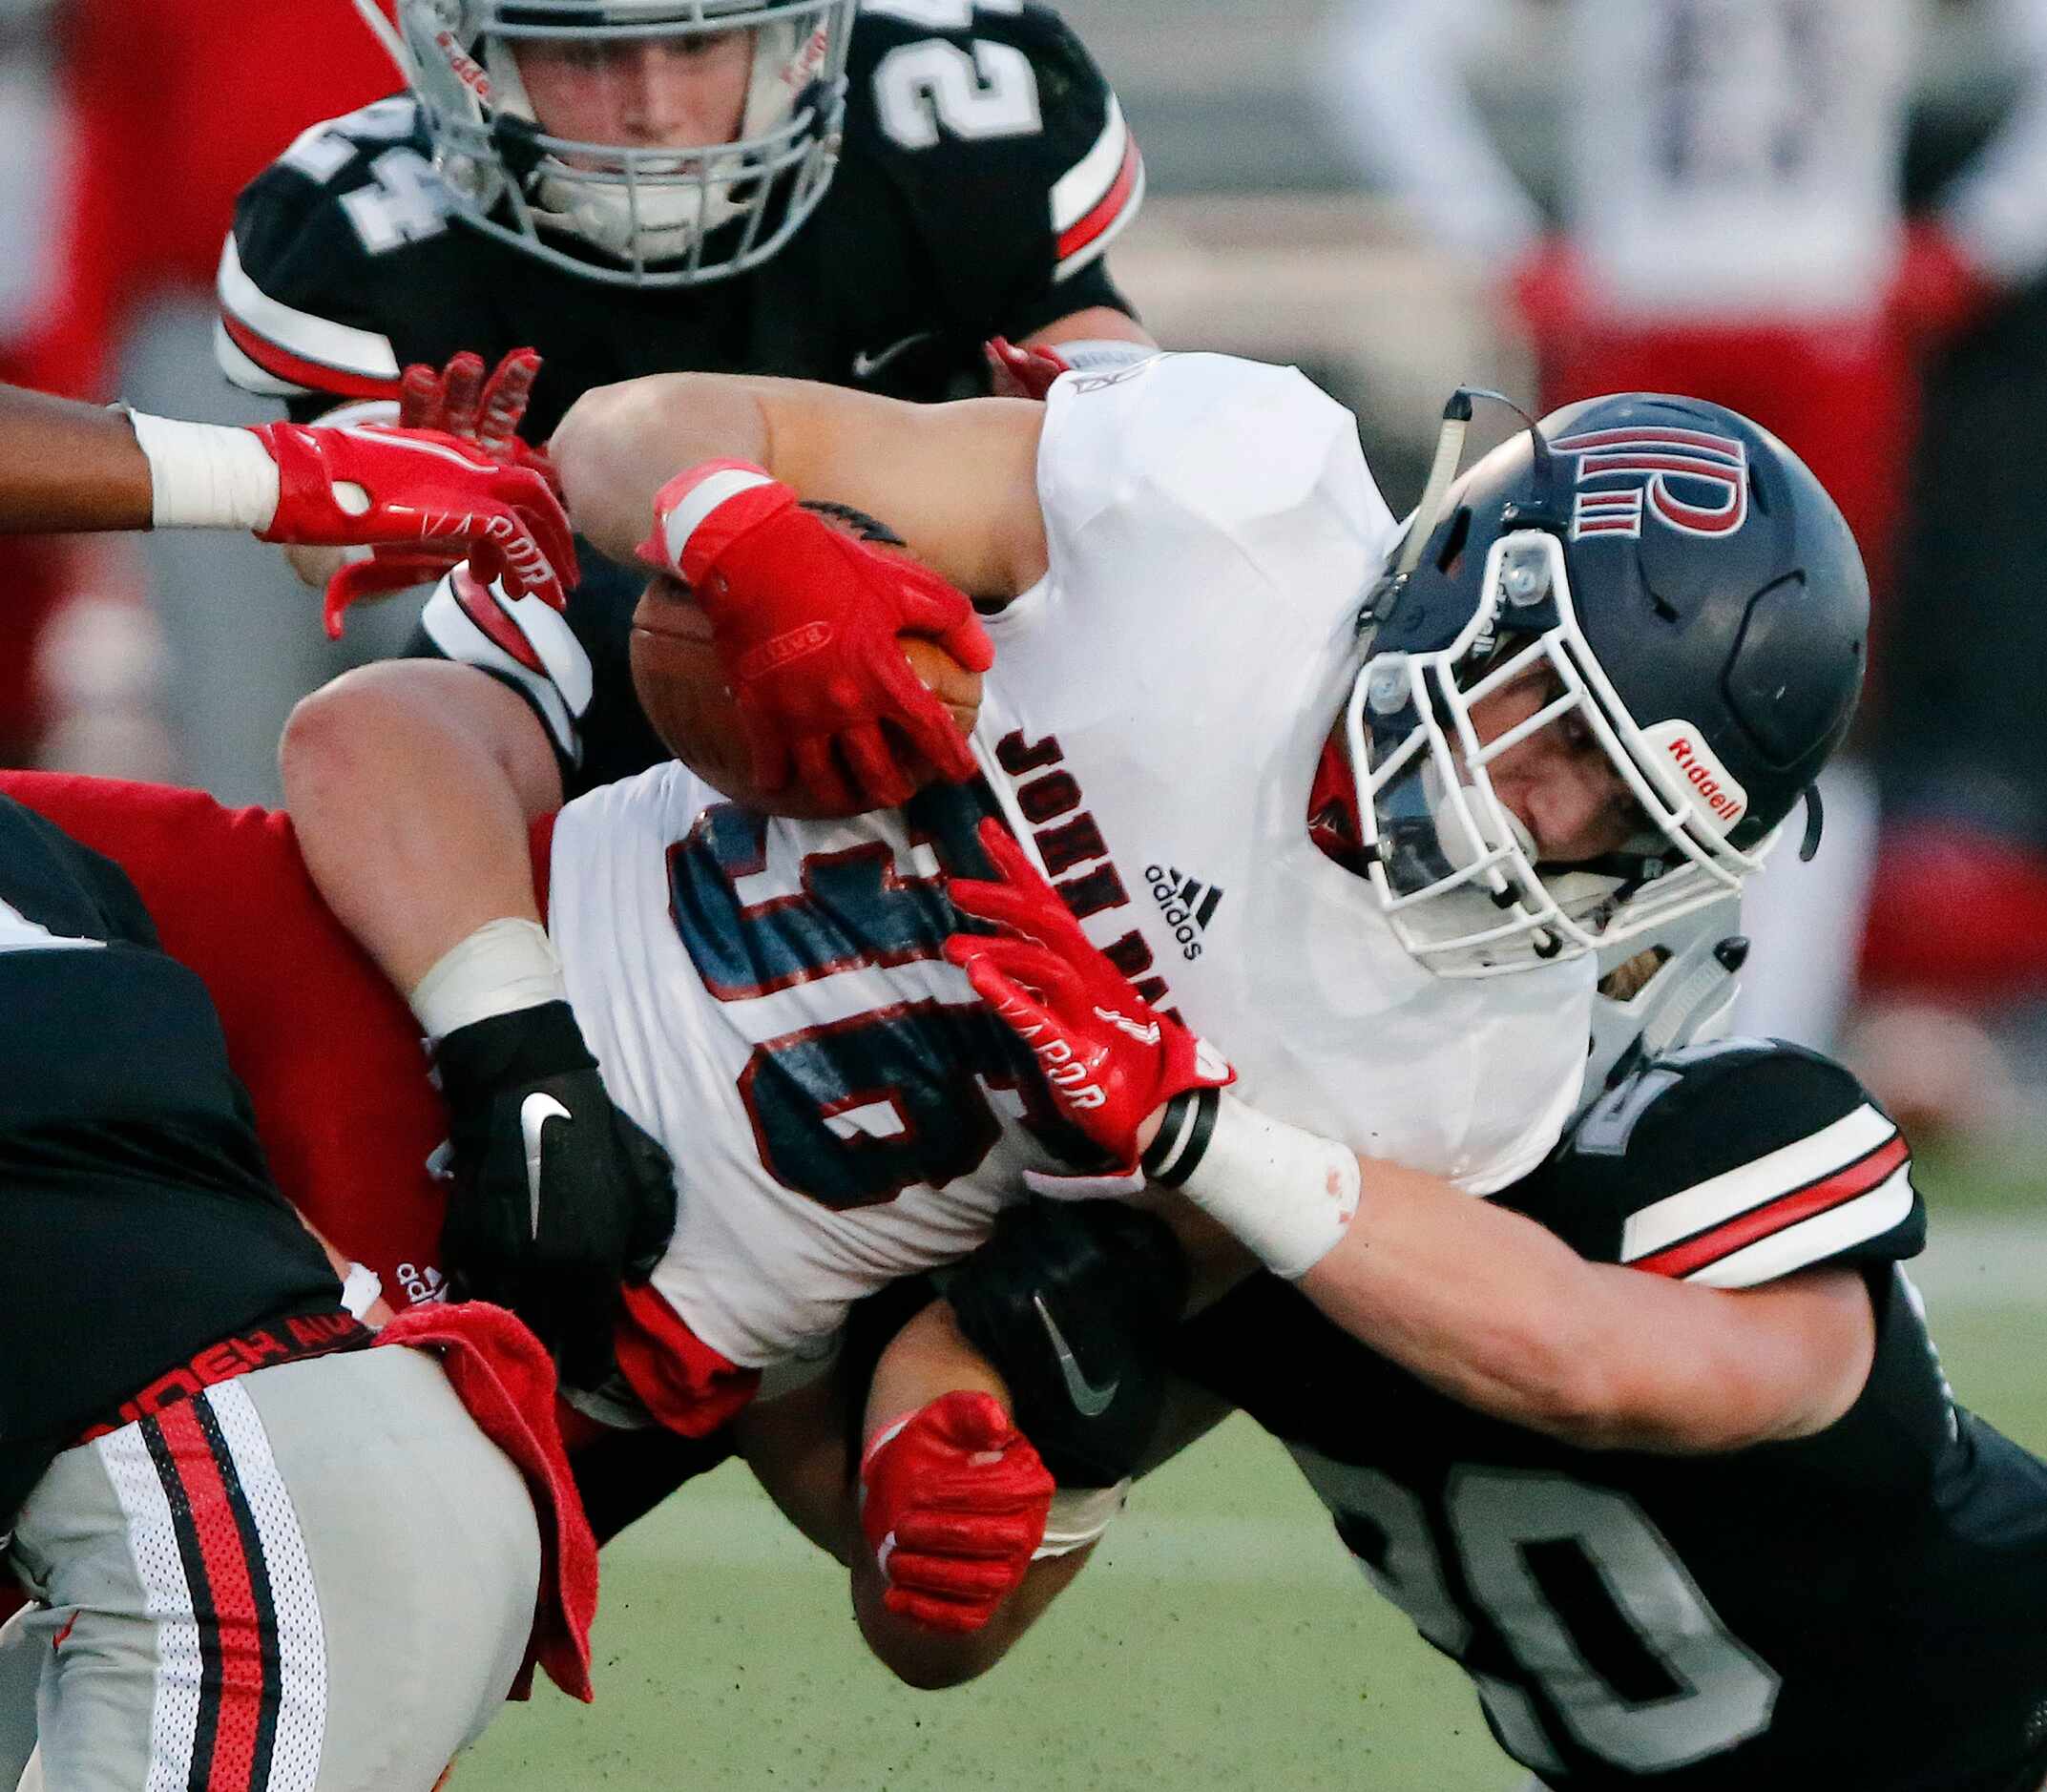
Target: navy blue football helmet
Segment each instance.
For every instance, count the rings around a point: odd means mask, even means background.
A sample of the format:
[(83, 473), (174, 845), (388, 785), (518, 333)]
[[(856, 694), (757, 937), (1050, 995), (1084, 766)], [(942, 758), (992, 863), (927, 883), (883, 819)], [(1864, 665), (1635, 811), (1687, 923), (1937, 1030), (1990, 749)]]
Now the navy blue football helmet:
[[(1614, 947), (1723, 897), (1756, 868), (1849, 726), (1864, 676), (1869, 599), (1862, 559), (1841, 512), (1805, 465), (1780, 441), (1740, 414), (1700, 400), (1634, 392), (1570, 405), (1530, 427), (1452, 482), (1472, 395), (1461, 392), (1451, 407), (1429, 490), (1360, 618), (1367, 650), (1347, 714), (1347, 735), (1371, 882), (1403, 945), (1442, 975), (1489, 975)], [(1495, 795), (1486, 765), (1535, 731), (1571, 718), (1610, 758), (1645, 822), (1624, 850), (1580, 865), (1537, 865), (1534, 840)], [(1555, 694), (1535, 715), (1489, 740), (1473, 726), (1472, 706), (1532, 674), (1547, 677)]]

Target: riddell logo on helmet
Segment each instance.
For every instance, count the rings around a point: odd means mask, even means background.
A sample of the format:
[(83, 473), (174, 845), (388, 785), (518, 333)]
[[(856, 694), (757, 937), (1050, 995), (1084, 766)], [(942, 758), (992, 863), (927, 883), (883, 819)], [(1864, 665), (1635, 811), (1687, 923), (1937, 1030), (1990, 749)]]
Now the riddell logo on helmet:
[(1640, 730), (1667, 781), (1694, 809), (1702, 809), (1719, 833), (1725, 834), (1740, 821), (1749, 805), (1746, 793), (1689, 723), (1675, 719)]

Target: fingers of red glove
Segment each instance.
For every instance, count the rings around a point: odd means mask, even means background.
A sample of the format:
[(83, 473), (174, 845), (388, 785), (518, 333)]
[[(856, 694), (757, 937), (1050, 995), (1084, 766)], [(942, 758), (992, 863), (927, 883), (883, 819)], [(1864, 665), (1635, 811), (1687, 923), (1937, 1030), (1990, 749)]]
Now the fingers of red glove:
[(452, 553), (379, 551), (367, 558), (346, 562), (328, 580), (324, 608), (324, 625), (329, 639), (339, 639), (343, 636), (345, 612), (356, 602), (410, 589), (440, 579), (460, 558), (459, 549)]
[(982, 1390), (955, 1390), (936, 1399), (920, 1411), (912, 1423), (920, 1423), (941, 1442), (963, 1451), (977, 1452), (1005, 1448), (1022, 1441), (1009, 1414), (993, 1395)]
[(993, 647), (968, 596), (950, 582), (928, 569), (898, 561), (897, 567), (901, 595), (899, 632), (931, 636), (964, 668), (980, 674), (993, 665)]
[[(785, 749), (794, 762), (794, 781), (825, 805), (841, 813), (858, 812), (863, 802), (842, 769), (829, 736), (811, 734), (797, 737)], [(762, 718), (760, 741), (783, 739), (773, 719)], [(756, 764), (761, 763), (756, 747)]]
[(877, 553), (869, 544), (861, 544), (869, 560), (882, 560), (896, 587), (895, 608), (900, 631), (938, 636), (972, 615), (971, 602), (959, 589), (928, 569), (895, 555)]
[(983, 346), (991, 370), (992, 389), (995, 396), (1043, 401), (1054, 382), (1071, 367), (1064, 358), (1052, 349), (1015, 346), (1004, 338), (995, 336)]
[(985, 939), (978, 956), (985, 966), (1010, 985), (1035, 993), (1048, 1019), (1061, 1011), (1073, 1011), (1088, 1005), (1088, 994), (1082, 976), (1061, 954), (1035, 941), (1014, 938)]
[(993, 816), (982, 819), (976, 836), (993, 863), (998, 877), (1020, 892), (1064, 910), (1056, 893), (1008, 829)]
[(463, 350), (451, 357), (443, 371), (444, 421), (440, 427), (449, 434), (471, 440), (475, 440), (482, 400), (485, 371), (481, 356), (472, 351)]
[(971, 672), (987, 673), (994, 664), (994, 647), (980, 619), (970, 605), (958, 621), (938, 636), (939, 642), (957, 662)]
[(988, 817), (981, 824), (977, 836), (992, 859), (1001, 881), (955, 878), (948, 882), (949, 896), (958, 909), (1054, 947), (1072, 962), (1087, 958), (1096, 952), (1055, 887), (1047, 882), (998, 821)]
[[(951, 781), (962, 781), (976, 775), (972, 756), (945, 704), (924, 684), (894, 639), (876, 642), (865, 658), (873, 679), (889, 702), (888, 720), (905, 734), (919, 753)], [(896, 773), (901, 793), (890, 803), (907, 802), (913, 789), (906, 774)]]
[[(501, 582), (512, 596), (536, 595), (557, 612), (565, 607), (566, 597), (556, 570), (533, 535), (515, 512), (491, 509), (481, 513), (478, 532), (466, 540), (446, 544), (455, 558), (468, 558), (475, 576), (485, 583)], [(472, 527), (480, 519), (472, 514)]]
[[(890, 1530), (896, 1543), (888, 1558), (888, 1577), (892, 1583), (921, 1585), (929, 1590), (967, 1593), (999, 1590), (1001, 1582), (988, 1573), (988, 1566), (1027, 1558), (1043, 1539), (1044, 1507), (1052, 1495), (1022, 1488), (1012, 1492), (993, 1488), (983, 1490), (971, 1506), (963, 1501), (958, 1511), (920, 1507), (898, 1515)], [(937, 1561), (958, 1567), (920, 1573), (913, 1567)]]
[(1008, 884), (955, 878), (949, 881), (948, 893), (953, 905), (963, 912), (1008, 928), (1016, 935), (1051, 945), (1069, 956), (1093, 949), (1055, 895), (1049, 902), (1035, 894), (1020, 892)]
[(930, 1552), (900, 1546), (890, 1553), (886, 1575), (890, 1589), (950, 1600), (993, 1606), (1014, 1590), (1026, 1572), (1036, 1543), (1017, 1538), (1002, 1553), (970, 1557), (954, 1554), (943, 1547)]
[(506, 552), (526, 589), (544, 597), (556, 609), (564, 607), (566, 591), (575, 589), (579, 575), (573, 533), (562, 505), (541, 472), (527, 467), (505, 467), (492, 479), (491, 492), (517, 529), (544, 559), (546, 577), (534, 569), (531, 577), (521, 555)]
[(439, 372), (429, 364), (416, 363), (406, 366), (401, 381), (398, 421), (401, 427), (411, 428), (441, 428), (444, 410), (443, 387)]
[(991, 339), (983, 344), (984, 359), (989, 376), (991, 394), (995, 397), (1025, 399), (1033, 396), (1008, 357), (1016, 353), (1006, 339), (998, 337)]
[(523, 582), (511, 567), (502, 550), (493, 541), (480, 540), (471, 545), (467, 555), (471, 574), (485, 586), (502, 582), (508, 592), (514, 595), (525, 594)]
[(533, 348), (519, 348), (509, 351), (493, 369), (481, 393), (476, 429), (476, 441), (488, 451), (500, 458), (512, 452), (542, 359)]
[(877, 723), (866, 723), (847, 729), (839, 736), (838, 743), (842, 754), (860, 785), (867, 802), (874, 808), (892, 808), (907, 802), (914, 793), (913, 782), (897, 761)]
[(890, 1588), (884, 1595), (884, 1606), (889, 1612), (931, 1630), (962, 1635), (974, 1633), (985, 1627), (993, 1616), (993, 1603), (978, 1601), (966, 1603), (948, 1600), (899, 1588)]
[(1052, 1011), (1005, 971), (984, 949), (959, 962), (977, 996), (1003, 1023), (1021, 1036), (1034, 1041), (1063, 1038), (1067, 1031), (1058, 1021)]

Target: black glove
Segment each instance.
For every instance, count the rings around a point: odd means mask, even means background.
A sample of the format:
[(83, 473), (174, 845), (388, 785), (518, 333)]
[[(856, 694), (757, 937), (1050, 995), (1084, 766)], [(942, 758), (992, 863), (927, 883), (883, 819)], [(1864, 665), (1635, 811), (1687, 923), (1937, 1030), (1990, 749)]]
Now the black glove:
[(1111, 1200), (1071, 1204), (1037, 1199), (1003, 1210), (987, 1240), (943, 1279), (961, 1331), (1001, 1375), (1012, 1396), (1014, 1419), (1062, 1488), (1106, 1487), (1136, 1471), (1157, 1428), (1164, 1397), (1168, 1353), (1185, 1306), (1190, 1281), (1186, 1261), (1169, 1228), (1156, 1217)]
[(442, 1236), (443, 1265), (452, 1299), (486, 1299), (517, 1311), (556, 1358), (569, 1384), (593, 1386), (610, 1373), (621, 1280), (644, 1281), (665, 1249), (676, 1220), (671, 1161), (662, 1147), (611, 1102), (568, 1003), (554, 1001), (460, 1027), (440, 1039), (433, 1052), (450, 1119), (452, 1187)]

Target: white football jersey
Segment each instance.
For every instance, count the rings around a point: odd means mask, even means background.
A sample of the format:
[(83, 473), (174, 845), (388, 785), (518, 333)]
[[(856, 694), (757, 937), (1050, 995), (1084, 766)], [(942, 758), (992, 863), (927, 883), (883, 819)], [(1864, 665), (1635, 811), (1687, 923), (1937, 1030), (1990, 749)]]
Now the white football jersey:
[[(1353, 419), (1293, 370), (1187, 354), (1054, 387), (1038, 464), (1051, 562), (1045, 579), (991, 622), (998, 664), (988, 679), (974, 747), (998, 804), (1095, 938), (1159, 1005), (1174, 1008), (1233, 1058), (1249, 1100), (1298, 1123), (1486, 1192), (1520, 1177), (1548, 1150), (1572, 1108), (1585, 1048), (1591, 960), (1472, 983), (1433, 979), (1392, 941), (1365, 885), (1322, 856), (1305, 834), (1307, 789), (1357, 663), (1352, 621), (1395, 530), (1360, 454)], [(679, 1222), (654, 1284), (701, 1339), (738, 1364), (766, 1366), (831, 1332), (859, 1295), (971, 1250), (1028, 1169), (1060, 1167), (1032, 1123), (1055, 1118), (1023, 1052), (938, 952), (952, 921), (941, 866), (970, 847), (976, 799), (963, 791), (930, 792), (908, 809), (825, 823), (753, 816), (673, 762), (569, 804), (554, 833), (550, 918), (574, 1002), (614, 1097), (676, 1156)]]

